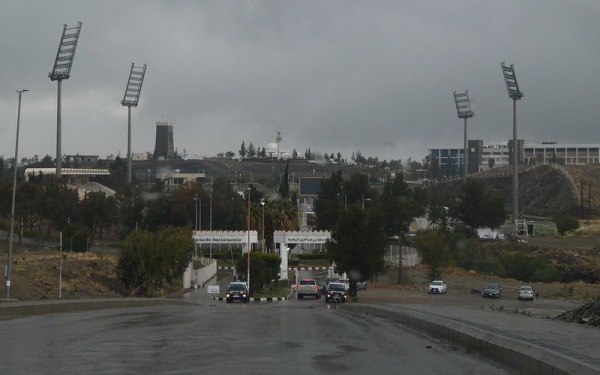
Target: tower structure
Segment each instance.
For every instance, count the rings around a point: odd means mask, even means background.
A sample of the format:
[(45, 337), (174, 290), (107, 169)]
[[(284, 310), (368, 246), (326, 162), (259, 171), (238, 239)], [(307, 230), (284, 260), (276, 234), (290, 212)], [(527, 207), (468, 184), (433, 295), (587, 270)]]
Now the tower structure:
[(131, 183), (131, 160), (132, 156), (131, 143), (131, 107), (137, 107), (146, 69), (146, 63), (141, 67), (136, 67), (134, 63), (132, 63), (128, 81), (123, 99), (120, 104), (128, 107), (128, 136), (127, 159), (128, 163), (127, 174), (127, 183)]
[(159, 121), (156, 124), (156, 137), (154, 153), (154, 160), (167, 160), (175, 158), (174, 157), (173, 128), (173, 124), (169, 122)]
[(518, 218), (518, 166), (519, 162), (517, 145), (518, 141), (517, 134), (517, 125), (516, 102), (522, 98), (523, 94), (518, 85), (513, 65), (507, 66), (502, 61), (501, 66), (507, 89), (509, 98), (513, 100), (513, 138), (512, 142), (513, 148), (513, 156), (512, 160), (513, 168), (512, 193), (512, 218), (515, 225), (515, 230), (516, 230)]
[(458, 117), (464, 119), (464, 132), (463, 169), (463, 174), (464, 182), (466, 185), (468, 173), (468, 151), (467, 128), (467, 119), (473, 117), (474, 113), (471, 109), (468, 93), (468, 90), (463, 93), (453, 92), (458, 116)]
[(58, 82), (57, 109), (57, 132), (56, 155), (56, 177), (60, 179), (62, 167), (61, 134), (61, 82), (69, 78), (82, 25), (79, 21), (76, 27), (68, 28), (66, 24), (64, 26), (53, 69), (49, 74), (50, 80)]
[(282, 140), (281, 132), (279, 131), (277, 131), (276, 139), (277, 147), (277, 159), (278, 161), (281, 157), (280, 146), (280, 144)]

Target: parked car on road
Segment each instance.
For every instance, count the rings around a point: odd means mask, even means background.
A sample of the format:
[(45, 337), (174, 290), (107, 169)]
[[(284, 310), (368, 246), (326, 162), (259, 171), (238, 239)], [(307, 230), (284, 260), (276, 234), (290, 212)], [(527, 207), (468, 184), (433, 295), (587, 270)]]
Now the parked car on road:
[(360, 281), (358, 282), (357, 283), (357, 290), (366, 290), (367, 288), (367, 282), (365, 281)]
[(486, 297), (499, 298), (501, 297), (502, 288), (498, 285), (500, 284), (488, 284), (483, 288), (482, 292), (482, 296), (485, 298)]
[(533, 300), (534, 298), (534, 292), (531, 286), (521, 286), (518, 293), (518, 299), (521, 300)]
[(330, 282), (325, 296), (325, 303), (334, 302), (345, 302), (348, 296), (346, 288), (344, 283), (334, 282)]
[(226, 302), (229, 303), (233, 302), (234, 300), (238, 300), (244, 302), (249, 302), (250, 300), (248, 288), (246, 282), (231, 282), (226, 293)]
[(428, 293), (444, 294), (447, 290), (447, 286), (446, 285), (443, 281), (439, 280), (434, 280), (429, 284), (428, 289)]

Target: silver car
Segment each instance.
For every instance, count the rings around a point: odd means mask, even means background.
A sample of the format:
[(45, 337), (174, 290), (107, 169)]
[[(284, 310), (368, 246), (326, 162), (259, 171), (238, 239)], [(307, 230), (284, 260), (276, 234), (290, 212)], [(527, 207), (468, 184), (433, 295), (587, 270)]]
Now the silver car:
[(534, 298), (534, 292), (531, 286), (521, 286), (518, 293), (518, 299), (521, 300), (533, 300)]

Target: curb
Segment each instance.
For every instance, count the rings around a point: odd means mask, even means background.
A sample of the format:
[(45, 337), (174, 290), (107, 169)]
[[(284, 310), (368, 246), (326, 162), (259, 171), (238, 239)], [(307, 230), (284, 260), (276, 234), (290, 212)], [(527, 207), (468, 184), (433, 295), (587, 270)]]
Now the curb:
[(92, 310), (150, 306), (165, 305), (193, 305), (193, 303), (177, 299), (163, 298), (150, 299), (138, 298), (128, 298), (130, 299), (74, 300), (57, 300), (26, 302), (9, 302), (0, 304), (0, 318), (6, 318), (20, 316), (27, 316), (57, 313), (63, 313)]
[[(249, 302), (266, 302), (283, 301), (287, 301), (289, 297), (251, 297)], [(225, 301), (226, 297), (213, 297), (213, 300), (218, 301)]]
[(476, 328), (451, 320), (433, 316), (418, 312), (393, 310), (361, 304), (344, 304), (340, 308), (353, 312), (372, 315), (399, 323), (436, 338), (448, 341), (475, 351), (486, 357), (515, 369), (520, 373), (545, 375), (550, 374), (554, 375), (563, 374), (600, 374), (599, 368), (562, 354), (539, 346)]

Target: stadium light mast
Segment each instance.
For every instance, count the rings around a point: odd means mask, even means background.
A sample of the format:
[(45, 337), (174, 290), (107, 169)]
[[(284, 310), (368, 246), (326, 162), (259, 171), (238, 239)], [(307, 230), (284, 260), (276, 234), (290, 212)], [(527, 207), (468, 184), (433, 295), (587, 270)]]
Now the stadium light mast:
[(20, 115), (21, 111), (21, 97), (23, 92), (30, 91), (26, 89), (16, 91), (19, 95), (18, 104), (17, 125), (16, 134), (15, 155), (13, 163), (14, 177), (13, 179), (10, 224), (8, 236), (9, 237), (8, 248), (8, 255), (6, 271), (6, 298), (10, 300), (11, 274), (12, 252), (13, 245), (14, 227), (15, 206), (17, 171), (18, 150), (19, 140)]
[(131, 163), (132, 154), (131, 147), (131, 107), (137, 107), (146, 69), (146, 64), (140, 67), (136, 67), (134, 63), (132, 63), (128, 82), (123, 99), (120, 104), (128, 107), (128, 146), (127, 150), (128, 154), (127, 161), (128, 159), (127, 184), (131, 183), (132, 178)]
[(464, 182), (466, 185), (468, 173), (468, 154), (467, 150), (468, 146), (467, 133), (467, 119), (474, 116), (474, 112), (472, 111), (468, 94), (467, 90), (463, 93), (452, 92), (454, 96), (458, 117), (460, 119), (464, 119), (464, 163), (463, 168)]
[(248, 186), (247, 189), (248, 198), (247, 219), (247, 277), (246, 281), (247, 281), (248, 292), (250, 295), (250, 268), (251, 264), (250, 260), (251, 244), (250, 240), (251, 218), (250, 214), (251, 206), (251, 186)]
[(507, 89), (509, 97), (513, 100), (513, 169), (512, 192), (512, 208), (513, 224), (516, 226), (518, 218), (518, 157), (519, 153), (517, 143), (517, 127), (516, 104), (517, 100), (521, 99), (523, 95), (519, 88), (516, 77), (513, 64), (508, 67), (502, 61), (501, 66)]
[(53, 69), (49, 74), (51, 81), (58, 81), (57, 118), (57, 145), (56, 168), (56, 177), (60, 179), (61, 175), (62, 152), (61, 149), (61, 81), (69, 78), (82, 24), (82, 22), (78, 22), (77, 26), (69, 29), (65, 23), (64, 26), (62, 35), (55, 61)]

